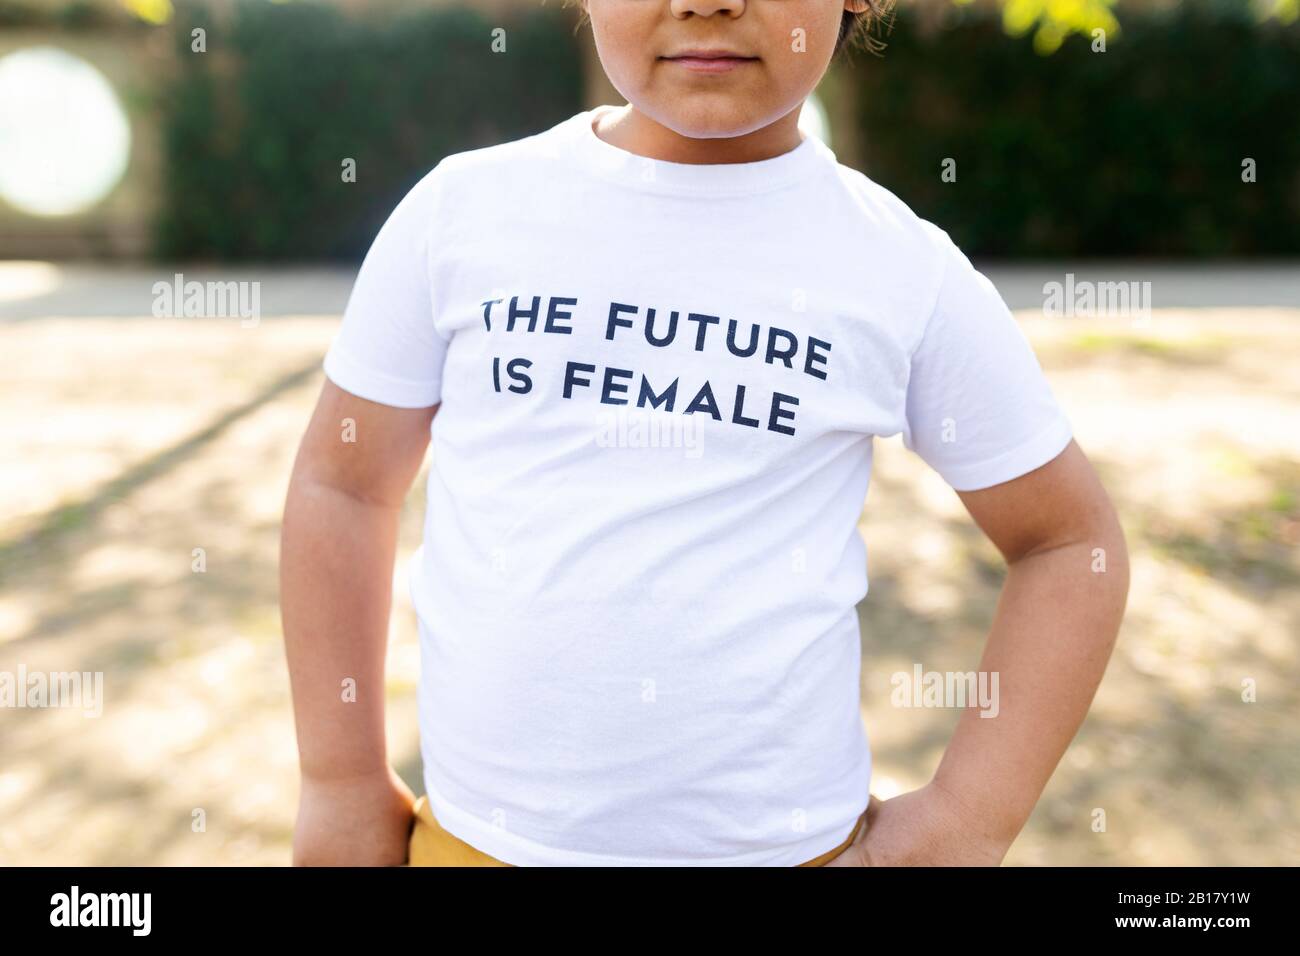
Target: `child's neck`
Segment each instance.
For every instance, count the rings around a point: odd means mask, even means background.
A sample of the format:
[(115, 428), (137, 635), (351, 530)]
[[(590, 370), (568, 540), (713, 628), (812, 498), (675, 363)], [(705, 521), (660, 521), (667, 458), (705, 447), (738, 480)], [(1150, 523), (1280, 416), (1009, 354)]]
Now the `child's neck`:
[(729, 164), (755, 162), (776, 157), (795, 149), (803, 139), (798, 127), (799, 109), (794, 110), (770, 125), (740, 136), (703, 139), (683, 136), (657, 122), (629, 104), (620, 109), (604, 113), (593, 126), (597, 136), (605, 142), (631, 153), (657, 160), (687, 164)]

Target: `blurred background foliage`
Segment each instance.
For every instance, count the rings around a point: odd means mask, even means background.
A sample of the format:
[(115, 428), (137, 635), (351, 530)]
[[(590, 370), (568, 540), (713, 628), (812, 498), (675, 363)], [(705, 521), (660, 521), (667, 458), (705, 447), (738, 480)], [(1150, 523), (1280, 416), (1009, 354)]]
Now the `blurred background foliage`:
[[(948, 6), (940, 28), (924, 28), (910, 6), (898, 8), (882, 57), (859, 55), (844, 69), (859, 88), (859, 123), (868, 174), (900, 195), (922, 216), (943, 224), (961, 246), (981, 256), (1236, 256), (1300, 252), (1300, 140), (1293, 127), (1300, 110), (1300, 23), (1260, 22), (1258, 11), (1237, 0), (1187, 0), (1135, 9), (1102, 54), (1091, 37), (1073, 36), (1051, 56), (1035, 56), (1033, 35), (1010, 36), (996, 4)], [(179, 74), (168, 89), (166, 111), (167, 184), (157, 251), (167, 257), (263, 259), (357, 257), (405, 190), (442, 155), (536, 132), (582, 108), (581, 37), (558, 8), (526, 5), (507, 23), (461, 8), (410, 12), (398, 18), (352, 19), (332, 7), (311, 3), (236, 2), (221, 19), (201, 0), (177, 0), (185, 15), (175, 18)], [(504, 24), (510, 45), (494, 69), (483, 69), (485, 37)], [(211, 23), (208, 56), (189, 56), (191, 23)], [(357, 159), (357, 183), (341, 182), (340, 161)], [(956, 159), (957, 183), (941, 180), (941, 163)], [(1242, 162), (1255, 160), (1258, 182), (1242, 183)]]
[[(1018, 35), (1035, 29), (1036, 44), (1043, 53), (1056, 49), (1064, 38), (1072, 33), (1088, 33), (1099, 27), (1112, 31), (1119, 27), (1112, 10), (1118, 0), (996, 0), (1004, 9), (1004, 22), (1008, 32)], [(123, 7), (147, 22), (164, 23), (173, 15), (173, 0), (118, 0)], [(1288, 23), (1300, 15), (1300, 0), (1249, 0), (1260, 17), (1277, 16)], [(973, 0), (951, 0), (959, 5), (969, 4)], [(292, 0), (273, 0), (273, 2), (292, 2)]]
[[(160, 255), (226, 259), (311, 259), (360, 256), (400, 198), (442, 155), (530, 135), (580, 110), (582, 88), (581, 58), (570, 18), (552, 9), (525, 7), (505, 25), (464, 8), (430, 10), (391, 18), (352, 19), (329, 5), (248, 2), (229, 5), (225, 16), (214, 16), (213, 3), (179, 1), (176, 36), (180, 73), (167, 92), (165, 138), (167, 194), (159, 232)], [(484, 69), (485, 40), (498, 25), (507, 29), (508, 55), (498, 55), (493, 69)], [(191, 56), (190, 24), (208, 23), (207, 56)], [(343, 160), (356, 160), (356, 182), (343, 181)]]
[[(831, 132), (851, 144), (846, 159), (950, 232), (963, 249), (982, 257), (1224, 257), (1296, 255), (1300, 246), (1300, 21), (1300, 0), (898, 0), (893, 15), (878, 27), (882, 54), (854, 51), (834, 66), (836, 90), (850, 89)], [(149, 123), (162, 143), (156, 216), (149, 217), (154, 254), (169, 259), (248, 260), (357, 259), (403, 192), (444, 155), (535, 133), (587, 106), (589, 37), (558, 0), (489, 3), (417, 0), (0, 0), (0, 25), (55, 24), (62, 29), (149, 31), (173, 50), (154, 67)], [(206, 53), (191, 52), (191, 29), (206, 29)], [(507, 53), (489, 52), (496, 28), (505, 30)], [(356, 160), (356, 182), (342, 181), (342, 160)], [(956, 182), (940, 177), (945, 159), (956, 161)], [(1242, 182), (1243, 162), (1253, 160), (1257, 181)]]
[[(902, 9), (881, 61), (857, 64), (859, 117), (868, 174), (906, 200), (919, 214), (944, 225), (962, 247), (990, 257), (1113, 256), (1197, 257), (1295, 254), (1300, 251), (1300, 140), (1294, 124), (1300, 115), (1300, 23), (1261, 22), (1242, 0), (1188, 0), (1126, 16), (1121, 36), (1096, 53), (1089, 38), (1073, 37), (1049, 58), (1029, 54), (1030, 37), (1007, 38), (996, 19), (977, 9), (953, 10), (941, 30), (915, 30)], [(956, 159), (956, 184), (940, 180), (942, 159)], [(1245, 159), (1255, 160), (1257, 182), (1241, 181)]]

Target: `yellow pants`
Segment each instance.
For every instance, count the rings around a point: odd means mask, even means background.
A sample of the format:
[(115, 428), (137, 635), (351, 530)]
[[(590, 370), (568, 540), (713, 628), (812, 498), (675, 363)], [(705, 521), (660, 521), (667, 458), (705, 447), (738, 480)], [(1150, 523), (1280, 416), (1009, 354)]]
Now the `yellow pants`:
[[(421, 795), (416, 802), (414, 810), (415, 816), (408, 849), (409, 866), (443, 867), (510, 866), (506, 863), (486, 854), (451, 834), (441, 827), (433, 813), (426, 795)], [(798, 866), (822, 866), (844, 851), (857, 837), (866, 821), (865, 809), (848, 837), (839, 846)]]

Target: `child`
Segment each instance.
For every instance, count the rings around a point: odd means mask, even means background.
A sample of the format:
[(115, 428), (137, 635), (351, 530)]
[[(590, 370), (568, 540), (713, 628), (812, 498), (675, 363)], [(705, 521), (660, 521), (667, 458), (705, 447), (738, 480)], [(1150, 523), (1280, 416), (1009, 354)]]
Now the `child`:
[[(798, 129), (799, 110), (845, 37), (876, 11), (866, 0), (586, 0), (602, 65), (630, 106), (594, 108), (529, 138), (445, 157), (399, 204), (372, 244), (323, 367), (328, 377), (296, 460), (283, 523), (282, 604), (303, 777), (293, 856), (302, 864), (642, 865), (998, 864), (1084, 717), (1113, 645), (1128, 587), (1124, 542), (1112, 509), (1006, 305), (944, 233)], [(868, 486), (873, 437), (897, 434), (949, 483), (1010, 566), (980, 669), (1000, 674), (997, 719), (966, 710), (931, 783), (886, 801), (869, 797), (871, 758), (859, 711), (860, 637), (855, 606), (867, 591), (865, 549), (855, 528)], [(420, 729), (426, 793), (418, 807), (385, 754), (383, 670), (399, 509), (432, 438), (424, 539), (408, 573), (421, 638)]]

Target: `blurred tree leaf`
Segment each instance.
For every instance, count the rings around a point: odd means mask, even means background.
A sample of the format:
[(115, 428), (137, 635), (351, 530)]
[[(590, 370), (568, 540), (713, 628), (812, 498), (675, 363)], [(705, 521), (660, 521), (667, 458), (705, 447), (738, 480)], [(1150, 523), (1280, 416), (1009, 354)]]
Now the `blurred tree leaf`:
[(136, 16), (149, 23), (156, 24), (163, 24), (169, 21), (174, 13), (171, 0), (120, 0), (123, 7)]
[(1287, 24), (1294, 22), (1300, 14), (1300, 0), (1255, 0), (1255, 4), (1264, 18), (1275, 17)]
[(1111, 9), (1117, 0), (1003, 0), (1003, 21), (1005, 29), (1013, 36), (1020, 36), (1034, 29), (1034, 50), (1043, 55), (1054, 53), (1068, 36), (1075, 33), (1091, 37), (1096, 30), (1103, 30), (1108, 37), (1120, 31), (1119, 23)]

